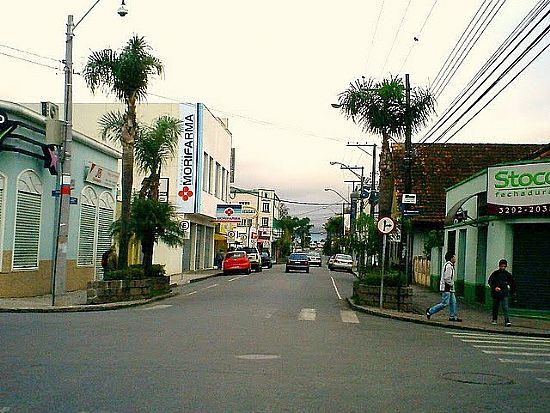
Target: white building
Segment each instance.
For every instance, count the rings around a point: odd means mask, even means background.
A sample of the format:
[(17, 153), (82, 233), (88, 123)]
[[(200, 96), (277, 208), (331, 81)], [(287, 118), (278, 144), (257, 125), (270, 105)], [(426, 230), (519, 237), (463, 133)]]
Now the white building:
[[(184, 131), (181, 136), (177, 155), (162, 168), (160, 199), (166, 199), (175, 206), (183, 221), (190, 221), (189, 238), (183, 247), (170, 248), (162, 244), (154, 248), (154, 263), (164, 264), (168, 275), (178, 274), (184, 271), (194, 271), (213, 267), (215, 222), (217, 204), (229, 203), (229, 193), (232, 144), (232, 135), (228, 128), (227, 120), (217, 118), (203, 103), (170, 103), (166, 104), (142, 103), (137, 106), (137, 122), (150, 124), (155, 119), (164, 115), (180, 118), (184, 124)], [(76, 103), (73, 110), (74, 127), (100, 141), (98, 121), (103, 114), (113, 111), (125, 111), (125, 105), (114, 103)], [(134, 190), (139, 191), (143, 178), (135, 167)], [(118, 144), (106, 142), (117, 148)]]
[(257, 246), (260, 251), (268, 251), (273, 257), (275, 254), (273, 243), (279, 238), (279, 234), (274, 228), (274, 222), (280, 218), (280, 212), (281, 202), (274, 189), (254, 189), (250, 190), (242, 189), (232, 186), (230, 190), (230, 203), (235, 204), (239, 204), (243, 206), (242, 220), (237, 224), (235, 240), (238, 245), (251, 246)]

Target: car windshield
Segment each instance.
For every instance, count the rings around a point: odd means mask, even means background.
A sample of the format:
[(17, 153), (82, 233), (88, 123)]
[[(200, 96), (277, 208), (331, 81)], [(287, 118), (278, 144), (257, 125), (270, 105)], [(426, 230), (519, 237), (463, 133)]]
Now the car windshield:
[(317, 252), (309, 252), (307, 255), (310, 257), (320, 257), (320, 254)]
[(253, 254), (253, 253), (257, 254), (258, 252), (256, 248), (250, 247), (246, 247), (242, 248), (242, 250), (249, 254)]
[(342, 254), (337, 254), (336, 257), (336, 259), (343, 260), (352, 260), (352, 257), (350, 255)]
[(289, 259), (294, 260), (307, 260), (307, 255), (302, 253), (292, 253), (291, 255), (290, 253)]
[(247, 254), (243, 251), (234, 251), (232, 252), (228, 252), (226, 255), (226, 259), (237, 258), (241, 258), (245, 256)]

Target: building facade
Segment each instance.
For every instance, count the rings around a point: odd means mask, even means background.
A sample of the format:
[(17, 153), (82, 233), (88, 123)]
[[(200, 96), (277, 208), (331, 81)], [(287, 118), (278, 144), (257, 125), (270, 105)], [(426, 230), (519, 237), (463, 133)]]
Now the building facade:
[(514, 306), (516, 311), (527, 310), (550, 311), (550, 270), (548, 254), (550, 249), (550, 160), (529, 161), (492, 166), (448, 189), (446, 195), (445, 250), (455, 252), (457, 257), (456, 267), (458, 292), (468, 301), (490, 304), (490, 292), (487, 282), (489, 275), (497, 268), (500, 259), (508, 259), (508, 269), (513, 275), (517, 285), (517, 302)]
[[(59, 108), (49, 103), (44, 104), (44, 114), (12, 102), (0, 101), (0, 297), (19, 297), (49, 294), (51, 289), (58, 225), (60, 184), (57, 173), (59, 165), (58, 157), (61, 140), (59, 130), (52, 134), (47, 133), (47, 124), (55, 124)], [(110, 226), (115, 217), (118, 161), (121, 153), (74, 130), (72, 139), (71, 194), (67, 256), (67, 269), (66, 290), (84, 289), (88, 281), (102, 278), (101, 254), (111, 246)]]
[[(166, 115), (180, 119), (183, 123), (183, 131), (180, 137), (176, 156), (169, 160), (162, 169), (159, 199), (167, 201), (175, 206), (182, 223), (188, 230), (188, 238), (183, 247), (171, 248), (161, 243), (154, 248), (154, 263), (163, 264), (168, 275), (172, 275), (187, 271), (193, 271), (212, 268), (214, 264), (216, 229), (216, 205), (228, 202), (231, 171), (232, 135), (228, 127), (227, 120), (216, 117), (203, 103), (171, 103), (167, 104), (145, 103), (137, 105), (137, 121), (150, 125), (158, 117)], [(116, 110), (125, 111), (125, 106), (116, 103), (88, 104), (74, 104), (74, 117), (76, 126), (99, 139), (97, 122), (103, 114)], [(139, 191), (143, 177), (135, 167), (134, 190)]]
[(239, 188), (232, 186), (230, 190), (230, 200), (232, 204), (237, 204), (242, 206), (241, 220), (234, 229), (235, 233), (234, 243), (237, 245), (248, 246), (257, 246), (260, 251), (265, 251), (269, 252), (271, 256), (275, 256), (274, 242), (280, 237), (274, 226), (275, 221), (280, 219), (280, 214), (281, 202), (274, 189), (254, 189), (248, 190)]

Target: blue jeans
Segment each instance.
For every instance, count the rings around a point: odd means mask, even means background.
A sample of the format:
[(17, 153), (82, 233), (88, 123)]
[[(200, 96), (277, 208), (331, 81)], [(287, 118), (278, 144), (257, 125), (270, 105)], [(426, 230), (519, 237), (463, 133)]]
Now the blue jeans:
[(493, 321), (497, 321), (499, 306), (500, 303), (502, 303), (503, 314), (505, 319), (505, 322), (509, 322), (509, 297), (507, 296), (502, 296), (498, 297), (493, 297), (492, 316)]
[(458, 318), (457, 311), (457, 304), (456, 297), (454, 292), (442, 292), (442, 298), (440, 303), (435, 305), (428, 310), (429, 314), (432, 315), (440, 311), (449, 305), (449, 318)]

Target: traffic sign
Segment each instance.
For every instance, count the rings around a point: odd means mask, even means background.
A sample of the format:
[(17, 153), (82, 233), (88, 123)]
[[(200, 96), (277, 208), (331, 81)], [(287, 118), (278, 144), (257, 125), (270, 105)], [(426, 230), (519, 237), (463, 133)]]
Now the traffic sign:
[(380, 233), (384, 234), (388, 234), (392, 232), (395, 228), (396, 226), (395, 222), (392, 218), (388, 217), (383, 217), (378, 220), (377, 224), (377, 228)]
[(179, 224), (181, 230), (183, 231), (187, 231), (189, 230), (191, 225), (190, 220), (181, 220)]
[(403, 210), (403, 215), (408, 216), (413, 216), (418, 215), (422, 212), (419, 210)]
[(405, 204), (416, 204), (417, 202), (417, 195), (415, 194), (402, 194), (402, 203)]

